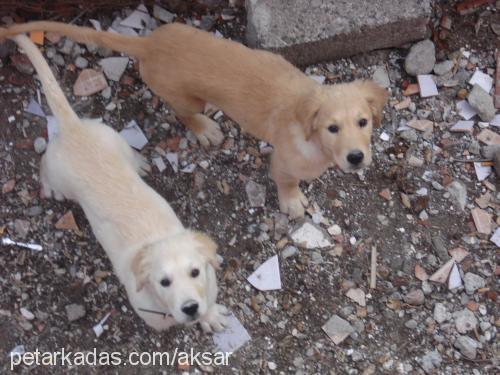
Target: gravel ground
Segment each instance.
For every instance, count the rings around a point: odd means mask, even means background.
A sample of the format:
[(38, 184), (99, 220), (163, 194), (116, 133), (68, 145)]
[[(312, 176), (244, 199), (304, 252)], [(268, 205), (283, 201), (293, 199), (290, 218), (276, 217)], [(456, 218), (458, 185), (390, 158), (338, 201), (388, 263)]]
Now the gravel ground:
[[(150, 160), (161, 157), (167, 167), (161, 173), (156, 166), (146, 180), (170, 203), (185, 225), (207, 232), (218, 242), (223, 262), (219, 278), (219, 302), (230, 308), (252, 338), (231, 356), (227, 367), (192, 365), (125, 367), (101, 366), (69, 367), (78, 373), (166, 373), (175, 372), (337, 374), (493, 374), (499, 372), (498, 247), (489, 239), (500, 224), (500, 196), (495, 171), (479, 183), (472, 160), (483, 160), (486, 147), (477, 137), (486, 125), (475, 115), (473, 132), (457, 133), (449, 130), (461, 118), (455, 104), (473, 90), (468, 82), (476, 68), (494, 78), (499, 16), (494, 5), (463, 17), (455, 13), (450, 2), (435, 7), (436, 53), (421, 50), (418, 55), (438, 62), (443, 73), (435, 76), (440, 94), (431, 97), (403, 96), (403, 91), (417, 78), (406, 74), (405, 66), (418, 64), (417, 59), (405, 61), (409, 49), (379, 51), (304, 69), (307, 74), (325, 77), (327, 84), (374, 76), (391, 91), (390, 103), (386, 106), (382, 128), (374, 131), (374, 164), (362, 174), (344, 174), (334, 168), (302, 187), (311, 201), (306, 221), (321, 229), (319, 236), (332, 244), (324, 248), (306, 249), (290, 235), (305, 222), (288, 222), (279, 212), (276, 189), (268, 176), (269, 147), (243, 133), (226, 116), (216, 116), (227, 138), (221, 148), (202, 149), (177, 121), (166, 105), (145, 87), (132, 60), (118, 82), (107, 80), (111, 89), (88, 97), (74, 97), (72, 88), (83, 66), (100, 70), (99, 62), (109, 51), (94, 51), (63, 40), (56, 43), (45, 41), (44, 53), (75, 110), (82, 117), (101, 117), (118, 131), (135, 119), (149, 141), (140, 152)], [(38, 95), (30, 67), (15, 58), (16, 50), (4, 43), (0, 73), (0, 174), (0, 234), (16, 240), (41, 244), (45, 250), (37, 252), (12, 246), (0, 247), (0, 372), (10, 372), (9, 352), (21, 344), (26, 351), (89, 351), (122, 353), (184, 350), (215, 351), (214, 339), (197, 328), (176, 328), (162, 334), (151, 331), (133, 312), (103, 250), (96, 241), (81, 209), (74, 203), (39, 199), (38, 165), (47, 133), (45, 119), (25, 112), (23, 108)], [(197, 17), (203, 27), (240, 41), (245, 17), (240, 8), (226, 8), (224, 20), (216, 12)], [(283, 289), (260, 293), (245, 280), (261, 264), (277, 253)], [(344, 319), (351, 333), (336, 345), (322, 328), (333, 315)], [(265, 186), (265, 207), (252, 208), (244, 187), (251, 181)], [(14, 371), (20, 373), (66, 373), (67, 368), (19, 365)], [(194, 172), (174, 172), (163, 153), (177, 153), (181, 168), (195, 164)], [(377, 283), (374, 289), (369, 288), (372, 248), (377, 248)], [(130, 10), (93, 16), (106, 26), (119, 15), (126, 16)], [(98, 338), (91, 328), (110, 312), (103, 334)], [(489, 228), (478, 227), (470, 212), (489, 219)], [(439, 281), (426, 280), (446, 264), (450, 265)], [(451, 17), (451, 31), (439, 26), (442, 14)], [(189, 22), (196, 18), (191, 13), (177, 15)], [(75, 222), (59, 220), (71, 211)], [(460, 285), (450, 290), (448, 282)], [(85, 24), (88, 15), (76, 22)], [(500, 133), (491, 124), (487, 129)], [(42, 108), (49, 112), (44, 98)]]

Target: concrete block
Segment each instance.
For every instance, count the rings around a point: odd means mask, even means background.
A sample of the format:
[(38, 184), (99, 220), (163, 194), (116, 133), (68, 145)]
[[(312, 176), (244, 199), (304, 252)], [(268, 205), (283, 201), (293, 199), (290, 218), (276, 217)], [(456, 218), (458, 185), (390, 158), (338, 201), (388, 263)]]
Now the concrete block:
[(349, 56), (359, 53), (377, 49), (401, 46), (406, 43), (429, 37), (430, 33), (428, 26), (431, 13), (430, 0), (314, 0), (246, 0), (247, 16), (247, 25), (246, 38), (249, 46), (278, 52), (294, 64), (302, 66)]

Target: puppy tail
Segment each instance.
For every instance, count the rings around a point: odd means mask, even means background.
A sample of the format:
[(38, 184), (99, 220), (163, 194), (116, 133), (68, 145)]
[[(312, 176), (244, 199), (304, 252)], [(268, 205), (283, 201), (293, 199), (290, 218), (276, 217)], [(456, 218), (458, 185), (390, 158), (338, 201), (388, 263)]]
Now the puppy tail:
[(143, 56), (145, 51), (145, 38), (139, 37), (127, 36), (116, 33), (110, 32), (97, 31), (91, 28), (72, 25), (59, 22), (45, 21), (37, 21), (21, 24), (16, 24), (4, 29), (0, 29), (0, 40), (22, 33), (34, 31), (47, 31), (66, 36), (80, 43), (92, 43), (98, 46), (112, 49), (139, 58)]
[(39, 78), (42, 83), (48, 103), (55, 117), (59, 120), (59, 124), (61, 132), (65, 131), (65, 128), (72, 127), (79, 123), (79, 118), (73, 110), (67, 100), (62, 90), (56, 80), (53, 73), (42, 54), (31, 40), (25, 35), (18, 35), (11, 38), (24, 50), (24, 51), (37, 71)]

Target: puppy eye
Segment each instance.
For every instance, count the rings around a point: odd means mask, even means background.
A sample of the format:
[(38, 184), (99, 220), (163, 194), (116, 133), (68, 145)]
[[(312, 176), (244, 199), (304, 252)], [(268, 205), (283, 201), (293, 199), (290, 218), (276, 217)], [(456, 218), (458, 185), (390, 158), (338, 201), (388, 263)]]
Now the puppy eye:
[(163, 278), (160, 282), (160, 283), (163, 287), (167, 287), (170, 286), (171, 282), (168, 278)]
[(358, 123), (358, 124), (360, 127), (364, 127), (366, 126), (368, 122), (367, 119), (363, 119), (365, 118), (361, 119), (360, 119)]
[(337, 133), (339, 130), (338, 126), (336, 125), (330, 125), (328, 128), (329, 132), (333, 133)]
[(191, 277), (196, 278), (199, 274), (200, 273), (199, 269), (196, 268), (192, 270), (191, 273)]

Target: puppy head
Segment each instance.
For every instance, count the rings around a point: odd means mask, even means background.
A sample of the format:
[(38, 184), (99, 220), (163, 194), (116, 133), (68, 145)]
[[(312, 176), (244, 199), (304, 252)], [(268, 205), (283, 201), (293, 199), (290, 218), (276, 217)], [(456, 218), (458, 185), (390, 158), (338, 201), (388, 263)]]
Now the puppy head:
[(216, 288), (213, 269), (217, 269), (218, 265), (215, 257), (217, 246), (207, 235), (191, 231), (186, 231), (143, 248), (137, 253), (132, 262), (132, 270), (137, 282), (137, 292), (147, 287), (156, 298), (157, 302), (171, 314), (179, 324), (195, 322), (199, 317), (207, 312), (208, 306), (207, 297), (209, 293), (209, 288)]
[(382, 110), (388, 98), (388, 94), (386, 90), (380, 87), (372, 81), (355, 81), (351, 83), (319, 87), (311, 94), (302, 99), (297, 108), (297, 117), (304, 128), (306, 140), (316, 142), (326, 156), (346, 172), (360, 169), (370, 164), (372, 159), (371, 146), (371, 135), (373, 127), (379, 127), (382, 116)]

